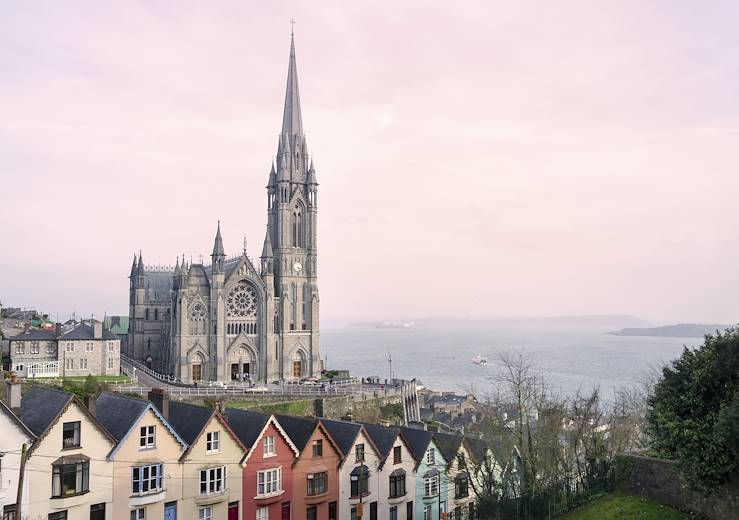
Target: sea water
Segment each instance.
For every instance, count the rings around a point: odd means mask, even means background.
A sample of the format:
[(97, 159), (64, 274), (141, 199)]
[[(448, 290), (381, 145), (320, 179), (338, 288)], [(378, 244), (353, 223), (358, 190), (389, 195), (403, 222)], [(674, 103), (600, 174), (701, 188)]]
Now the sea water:
[[(389, 378), (391, 356), (393, 377), (405, 379), (417, 378), (426, 386), (434, 389), (463, 393), (471, 391), (480, 396), (493, 393), (496, 384), (495, 375), (499, 368), (497, 351), (519, 350), (527, 354), (555, 392), (565, 396), (573, 395), (579, 390), (588, 391), (595, 386), (600, 388), (605, 398), (609, 399), (615, 389), (640, 384), (650, 378), (654, 372), (680, 355), (684, 346), (697, 346), (704, 340), (696, 338), (637, 337), (608, 335), (605, 329), (560, 327), (541, 328), (453, 327), (421, 327), (390, 329), (346, 326), (323, 328), (321, 332), (321, 351), (331, 369), (348, 369), (353, 376)], [(485, 367), (471, 361), (478, 354), (489, 358)]]

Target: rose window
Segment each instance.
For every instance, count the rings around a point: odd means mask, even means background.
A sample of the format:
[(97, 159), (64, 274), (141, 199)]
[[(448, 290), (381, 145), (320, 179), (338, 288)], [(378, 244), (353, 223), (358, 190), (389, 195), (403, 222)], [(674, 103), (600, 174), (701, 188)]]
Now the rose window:
[(242, 280), (234, 287), (229, 291), (227, 299), (227, 311), (229, 316), (238, 317), (255, 317), (257, 312), (257, 297), (254, 289), (247, 281)]

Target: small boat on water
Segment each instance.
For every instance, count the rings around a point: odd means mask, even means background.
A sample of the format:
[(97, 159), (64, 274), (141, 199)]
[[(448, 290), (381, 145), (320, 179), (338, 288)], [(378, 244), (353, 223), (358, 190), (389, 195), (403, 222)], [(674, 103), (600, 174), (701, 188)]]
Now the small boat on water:
[(476, 364), (483, 366), (486, 366), (488, 362), (487, 358), (479, 354), (473, 358), (472, 361), (475, 365)]

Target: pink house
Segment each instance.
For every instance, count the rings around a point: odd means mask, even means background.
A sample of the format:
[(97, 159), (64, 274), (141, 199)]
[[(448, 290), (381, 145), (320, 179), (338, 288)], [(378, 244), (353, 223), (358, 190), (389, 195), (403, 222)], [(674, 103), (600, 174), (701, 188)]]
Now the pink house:
[(257, 412), (227, 408), (226, 415), (227, 421), (248, 451), (246, 456), (243, 477), (243, 520), (289, 520), (294, 517), (299, 518), (292, 513), (293, 464), (299, 453), (296, 447), (273, 416)]

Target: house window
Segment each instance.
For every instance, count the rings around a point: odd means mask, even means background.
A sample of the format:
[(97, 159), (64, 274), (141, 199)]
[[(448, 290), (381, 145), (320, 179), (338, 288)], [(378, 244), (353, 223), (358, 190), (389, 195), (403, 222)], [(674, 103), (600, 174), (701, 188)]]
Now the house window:
[(426, 520), (432, 520), (432, 506), (430, 505), (426, 505), (425, 507), (424, 505), (424, 510), (423, 519)]
[(216, 453), (220, 451), (220, 432), (217, 431), (213, 432), (208, 432), (206, 436), (206, 453)]
[(397, 506), (391, 506), (389, 510), (389, 520), (398, 520), (398, 510)]
[(257, 508), (256, 513), (256, 520), (269, 520), (269, 518), (268, 507), (265, 506), (261, 506)]
[(438, 475), (424, 478), (424, 497), (430, 497), (438, 495), (439, 491), (439, 479)]
[(64, 511), (56, 512), (48, 514), (48, 520), (67, 520), (67, 511), (66, 510)]
[(363, 465), (354, 468), (350, 475), (350, 482), (351, 484), (350, 489), (351, 497), (355, 498), (369, 494), (369, 488), (368, 483), (370, 472), (368, 467)]
[(322, 457), (323, 453), (323, 443), (321, 439), (317, 439), (319, 440), (314, 441), (312, 448), (313, 453), (313, 457)]
[(328, 510), (328, 520), (337, 520), (337, 502), (334, 501), (329, 503)]
[(263, 449), (263, 453), (265, 457), (276, 456), (275, 437), (273, 436), (268, 436), (264, 438)]
[(355, 445), (355, 462), (358, 463), (364, 462), (365, 458), (365, 448), (363, 443), (362, 443)]
[(352, 506), (350, 512), (350, 520), (358, 520), (357, 512), (357, 508), (356, 506)]
[(108, 361), (108, 369), (114, 369), (114, 360), (113, 358), (109, 358)]
[(39, 342), (37, 341), (32, 341), (31, 344), (30, 349), (30, 353), (33, 354), (38, 354), (39, 352)]
[(151, 426), (144, 426), (140, 428), (140, 449), (155, 448), (155, 426)]
[(135, 494), (140, 494), (155, 493), (163, 490), (164, 478), (162, 468), (162, 464), (154, 464), (145, 466), (137, 466), (132, 468), (132, 492)]
[(145, 520), (145, 508), (142, 508), (138, 509), (132, 510), (130, 516), (131, 520)]
[(306, 520), (317, 520), (317, 507), (315, 506), (311, 506), (306, 509)]
[(398, 464), (402, 462), (402, 448), (401, 446), (397, 446), (393, 448), (393, 462), (394, 464)]
[(23, 343), (18, 343), (16, 346), (15, 353), (18, 354), (24, 354), (25, 352), (25, 348)]
[(46, 348), (46, 353), (50, 355), (55, 355), (56, 353), (56, 349), (54, 343), (48, 342)]
[(79, 420), (74, 422), (67, 422), (63, 424), (63, 448), (80, 448), (80, 434), (81, 424)]
[(86, 345), (86, 352), (93, 352), (94, 350), (94, 344), (91, 342), (87, 342)]
[(72, 358), (65, 358), (65, 369), (69, 370), (73, 370), (74, 368), (74, 359)]
[(281, 468), (276, 468), (274, 469), (266, 470), (258, 472), (258, 483), (257, 496), (263, 496), (279, 493), (281, 490)]
[(203, 507), (199, 509), (198, 520), (212, 520), (213, 518), (213, 514), (212, 506), (207, 506), (209, 507)]
[(109, 341), (108, 344), (108, 351), (110, 352), (114, 352), (115, 350), (114, 343), (113, 341)]
[(57, 464), (52, 466), (52, 497), (57, 498), (71, 495), (80, 494), (89, 490), (89, 461), (80, 461), (80, 462), (68, 464)]
[(321, 473), (309, 474), (307, 476), (307, 494), (310, 496), (324, 494), (327, 490), (327, 482), (328, 478), (326, 472), (319, 472)]
[(80, 359), (79, 368), (81, 370), (87, 370), (88, 366), (88, 362), (87, 358), (82, 358)]
[(402, 470), (397, 470), (392, 472), (389, 478), (390, 498), (395, 498), (403, 496), (406, 494), (406, 473)]
[(468, 484), (468, 477), (466, 473), (461, 473), (456, 476), (454, 480), (455, 488), (455, 498), (459, 499), (461, 498), (465, 498), (469, 496)]
[(65, 347), (65, 351), (68, 352), (74, 352), (74, 343), (72, 342), (67, 342)]
[(2, 520), (16, 520), (16, 504), (9, 504), (4, 506), (3, 505), (2, 516)]
[(435, 463), (435, 449), (433, 448), (429, 448), (427, 452), (426, 461), (427, 465), (434, 465)]
[(222, 493), (226, 487), (225, 481), (226, 479), (226, 472), (225, 467), (212, 468), (200, 470), (200, 495), (206, 495)]

